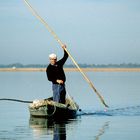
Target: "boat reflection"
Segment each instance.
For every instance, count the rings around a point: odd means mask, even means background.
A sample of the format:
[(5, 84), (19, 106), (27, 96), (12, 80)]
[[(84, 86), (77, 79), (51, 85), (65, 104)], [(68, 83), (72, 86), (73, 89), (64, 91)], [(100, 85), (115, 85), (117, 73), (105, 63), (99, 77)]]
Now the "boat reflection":
[(29, 121), (29, 124), (33, 131), (33, 134), (36, 139), (38, 139), (43, 136), (47, 136), (45, 135), (52, 137), (53, 134), (53, 140), (66, 140), (66, 125), (77, 121), (75, 120), (70, 120), (62, 121), (58, 120), (60, 121), (56, 120), (49, 120), (45, 118), (37, 118), (31, 117)]
[[(64, 140), (68, 139), (67, 137), (68, 135), (67, 136), (67, 131), (71, 130), (71, 133), (75, 132), (76, 127), (78, 124), (80, 120), (79, 119), (71, 120), (60, 121), (56, 120), (49, 120), (45, 118), (37, 118), (31, 117), (29, 121), (29, 124), (33, 131), (33, 135), (35, 139), (39, 139), (43, 137), (48, 138), (55, 140)], [(98, 131), (98, 132), (94, 137), (95, 140), (99, 140), (105, 133), (108, 129), (109, 128), (109, 124), (110, 122), (108, 121), (106, 122), (105, 122), (101, 125), (99, 130)], [(81, 129), (80, 127), (79, 129)]]

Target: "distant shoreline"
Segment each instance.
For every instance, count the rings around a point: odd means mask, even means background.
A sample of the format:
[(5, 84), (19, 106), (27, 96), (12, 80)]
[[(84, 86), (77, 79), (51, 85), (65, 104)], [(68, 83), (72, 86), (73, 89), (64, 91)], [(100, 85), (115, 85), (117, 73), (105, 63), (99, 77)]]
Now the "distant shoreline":
[[(85, 72), (140, 72), (140, 68), (80, 68)], [(46, 68), (0, 68), (0, 72), (42, 72), (46, 71)], [(63, 69), (67, 72), (76, 72), (79, 70), (76, 68), (65, 68)]]

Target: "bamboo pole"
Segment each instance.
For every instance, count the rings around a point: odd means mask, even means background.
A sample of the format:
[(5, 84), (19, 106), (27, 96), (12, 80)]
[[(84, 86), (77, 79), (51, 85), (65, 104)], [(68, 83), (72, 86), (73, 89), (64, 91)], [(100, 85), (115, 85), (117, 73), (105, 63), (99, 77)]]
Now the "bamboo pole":
[[(57, 35), (56, 34), (52, 29), (47, 23), (37, 12), (29, 3), (27, 0), (23, 0), (27, 6), (30, 10), (33, 15), (43, 24), (44, 24), (47, 29), (54, 38), (59, 44), (61, 47), (64, 45)], [(67, 49), (68, 48), (64, 48), (64, 49), (68, 54), (71, 59), (76, 66), (79, 71), (80, 71), (84, 78), (89, 84), (91, 88), (92, 88), (99, 98), (101, 102), (105, 107), (109, 107), (105, 102), (103, 98), (100, 94), (96, 89), (93, 84), (90, 80), (82, 70), (72, 56)]]

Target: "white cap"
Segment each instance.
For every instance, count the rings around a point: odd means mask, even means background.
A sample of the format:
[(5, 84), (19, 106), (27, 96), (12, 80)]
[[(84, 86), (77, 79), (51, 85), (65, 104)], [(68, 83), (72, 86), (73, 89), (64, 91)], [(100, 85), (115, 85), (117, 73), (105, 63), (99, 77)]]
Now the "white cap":
[(53, 53), (49, 55), (49, 58), (52, 59), (57, 59), (57, 55)]

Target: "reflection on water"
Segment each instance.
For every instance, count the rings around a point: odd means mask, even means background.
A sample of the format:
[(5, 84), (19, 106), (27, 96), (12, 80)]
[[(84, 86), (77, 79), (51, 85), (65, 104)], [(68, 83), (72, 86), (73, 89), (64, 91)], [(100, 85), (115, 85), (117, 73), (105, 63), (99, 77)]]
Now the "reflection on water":
[(58, 124), (55, 124), (54, 127), (54, 135), (53, 140), (66, 140), (66, 127), (65, 123), (60, 124), (62, 123)]
[(43, 118), (35, 118), (31, 117), (29, 121), (29, 124), (33, 131), (33, 133), (34, 137), (38, 138), (43, 135), (47, 135), (52, 134), (53, 130), (52, 126), (51, 128), (52, 122), (49, 122), (47, 119)]
[(95, 136), (95, 140), (99, 140), (100, 136), (102, 136), (105, 132), (107, 128), (108, 130), (109, 126), (109, 122), (105, 122), (101, 128), (99, 129), (99, 133)]
[[(53, 136), (52, 139), (55, 140), (66, 140), (67, 136), (66, 129), (67, 131), (66, 126), (69, 125), (71, 123), (75, 123), (78, 121), (76, 120), (60, 121), (48, 120), (44, 118), (35, 118), (31, 117), (29, 121), (29, 124), (33, 131), (34, 138), (37, 139), (38, 139), (44, 136), (51, 136), (49, 137)], [(103, 124), (96, 135), (94, 136), (95, 140), (99, 140), (100, 138), (105, 132), (109, 127), (109, 121), (104, 123)]]
[(66, 140), (66, 125), (69, 123), (73, 123), (77, 120), (62, 121), (58, 121), (50, 120), (43, 118), (37, 118), (31, 117), (29, 121), (29, 124), (32, 129), (33, 129), (33, 133), (35, 138), (39, 138), (43, 136), (44, 135), (52, 136), (53, 134), (53, 140)]

